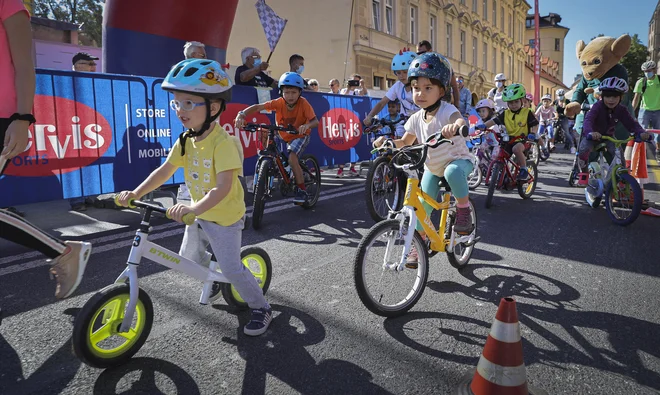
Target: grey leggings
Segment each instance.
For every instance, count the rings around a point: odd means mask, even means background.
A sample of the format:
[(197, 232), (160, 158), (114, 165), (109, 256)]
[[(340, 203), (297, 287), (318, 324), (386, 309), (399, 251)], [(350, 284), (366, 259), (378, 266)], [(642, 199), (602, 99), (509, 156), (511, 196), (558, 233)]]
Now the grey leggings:
[(243, 219), (229, 226), (222, 226), (213, 222), (197, 219), (195, 224), (186, 228), (179, 254), (200, 264), (208, 265), (211, 256), (207, 251), (209, 244), (217, 258), (220, 270), (252, 309), (258, 309), (268, 306), (263, 293), (256, 280), (249, 270), (242, 264), (240, 256), (243, 223)]

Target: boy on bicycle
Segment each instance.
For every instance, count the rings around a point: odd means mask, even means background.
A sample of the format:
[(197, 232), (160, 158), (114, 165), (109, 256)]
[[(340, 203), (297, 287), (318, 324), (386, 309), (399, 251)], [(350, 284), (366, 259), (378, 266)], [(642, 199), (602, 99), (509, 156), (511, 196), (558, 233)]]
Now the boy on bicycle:
[[(649, 136), (638, 122), (629, 113), (626, 106), (621, 104), (622, 97), (628, 90), (628, 85), (625, 80), (617, 77), (609, 77), (600, 82), (599, 88), (602, 99), (593, 104), (591, 108), (587, 113), (584, 120), (583, 129), (584, 137), (580, 143), (578, 152), (579, 164), (582, 173), (588, 173), (588, 168), (589, 156), (591, 152), (598, 143), (602, 136), (614, 136), (617, 123), (621, 122), (626, 129), (642, 140), (648, 140)], [(614, 155), (615, 149), (614, 143), (610, 141), (606, 141), (607, 151)]]
[(206, 247), (210, 244), (222, 272), (251, 308), (251, 318), (244, 328), (245, 335), (256, 336), (266, 332), (272, 318), (272, 311), (254, 277), (241, 261), (240, 255), (243, 218), (245, 212), (244, 193), (239, 178), (243, 166), (240, 153), (234, 139), (216, 121), (231, 99), (232, 83), (218, 62), (205, 59), (186, 59), (175, 65), (166, 76), (161, 88), (174, 93), (174, 99), (170, 104), (183, 124), (187, 129), (174, 144), (165, 163), (149, 175), (145, 181), (132, 191), (123, 191), (118, 196), (118, 202), (123, 206), (127, 206), (130, 199), (138, 199), (157, 188), (173, 176), (179, 167), (184, 167), (186, 184), (190, 190), (192, 206), (177, 204), (168, 210), (169, 216), (180, 223), (184, 214), (193, 213), (198, 217), (194, 225), (186, 227), (179, 254), (200, 263), (206, 253)]
[[(503, 101), (507, 103), (508, 108), (500, 113), (493, 119), (482, 124), (476, 125), (477, 129), (485, 129), (496, 125), (500, 126), (504, 126), (509, 136), (514, 137), (526, 137), (527, 135), (536, 133), (539, 122), (530, 108), (523, 107), (523, 99), (526, 94), (524, 86), (520, 84), (510, 84), (504, 90), (502, 96)], [(515, 154), (516, 163), (520, 168), (517, 180), (526, 181), (529, 175), (526, 166), (526, 157), (524, 153), (524, 144), (518, 139), (514, 139), (505, 146), (506, 152)]]
[(392, 135), (398, 138), (400, 138), (404, 135), (405, 131), (404, 125), (401, 121), (403, 117), (400, 112), (400, 102), (396, 99), (388, 102), (388, 115), (383, 118), (386, 121), (393, 122), (397, 122), (395, 130), (390, 130), (390, 126), (385, 126), (383, 129), (383, 133), (385, 133), (389, 130)]
[(298, 135), (283, 132), (279, 132), (279, 137), (287, 144), (288, 156), (288, 162), (293, 172), (298, 189), (294, 198), (293, 203), (297, 205), (302, 205), (307, 202), (309, 198), (307, 194), (302, 171), (299, 162), (299, 158), (309, 143), (311, 130), (317, 127), (319, 123), (313, 109), (307, 100), (301, 96), (304, 85), (304, 80), (299, 74), (292, 72), (286, 72), (280, 77), (278, 85), (282, 97), (260, 104), (253, 105), (238, 113), (235, 122), (235, 127), (239, 129), (245, 126), (245, 119), (247, 115), (265, 110), (276, 112), (276, 125), (285, 127), (291, 125), (299, 131)]

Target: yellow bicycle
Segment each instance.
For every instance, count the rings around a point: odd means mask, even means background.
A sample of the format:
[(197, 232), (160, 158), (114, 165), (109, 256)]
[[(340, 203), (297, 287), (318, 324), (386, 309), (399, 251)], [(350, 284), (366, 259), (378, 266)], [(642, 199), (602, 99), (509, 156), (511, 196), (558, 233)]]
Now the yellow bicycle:
[[(422, 191), (417, 171), (424, 165), (429, 147), (435, 148), (444, 143), (455, 144), (451, 140), (445, 139), (439, 133), (430, 137), (424, 144), (401, 148), (392, 159), (395, 166), (407, 174), (408, 179), (402, 208), (397, 211), (390, 211), (389, 219), (375, 224), (360, 241), (354, 260), (354, 277), (356, 289), (361, 300), (366, 307), (375, 314), (387, 317), (402, 315), (414, 306), (422, 296), (429, 273), (429, 258), (440, 252), (445, 252), (451, 265), (460, 270), (468, 264), (475, 244), (479, 241), (477, 234), (477, 217), (473, 202), (469, 200), (475, 228), (470, 235), (458, 235), (453, 228), (456, 217), (456, 202), (445, 179), (441, 178), (440, 185), (444, 190), (440, 202)], [(406, 267), (406, 261), (413, 245), (418, 253), (418, 264), (416, 269)], [(420, 220), (421, 226), (428, 237), (427, 243), (415, 229), (418, 213), (423, 216)], [(430, 215), (426, 215), (420, 198), (436, 210)], [(467, 126), (460, 131), (464, 138), (467, 134)], [(434, 213), (439, 213), (439, 220), (434, 222)]]

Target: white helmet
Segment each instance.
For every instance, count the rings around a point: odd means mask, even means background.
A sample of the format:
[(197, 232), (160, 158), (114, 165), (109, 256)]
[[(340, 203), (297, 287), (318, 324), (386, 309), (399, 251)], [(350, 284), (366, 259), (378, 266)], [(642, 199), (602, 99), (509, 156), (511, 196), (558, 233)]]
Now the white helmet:
[(556, 95), (559, 96), (564, 96), (565, 94), (565, 90), (563, 89), (559, 89), (556, 91)]
[(541, 99), (542, 100), (540, 101), (547, 100), (551, 101), (552, 99), (550, 95), (548, 94), (544, 95)]
[(487, 98), (488, 99), (483, 99), (478, 102), (475, 107), (475, 108), (477, 111), (482, 108), (490, 108), (491, 110), (495, 110), (495, 105), (493, 101)]
[(599, 87), (601, 92), (608, 91), (614, 91), (618, 93), (622, 94), (628, 91), (628, 86), (627, 82), (623, 79), (616, 77), (610, 77), (605, 79), (600, 83)]
[(496, 75), (494, 80), (497, 81), (506, 81), (507, 79), (503, 73), (500, 73)]

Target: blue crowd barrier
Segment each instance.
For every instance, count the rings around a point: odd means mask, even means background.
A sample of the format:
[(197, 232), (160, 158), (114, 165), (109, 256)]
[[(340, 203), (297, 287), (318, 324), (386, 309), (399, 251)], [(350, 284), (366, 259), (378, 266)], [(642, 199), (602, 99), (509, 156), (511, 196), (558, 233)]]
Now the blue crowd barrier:
[[(37, 69), (37, 85), (34, 110), (37, 123), (31, 126), (28, 147), (24, 153), (13, 158), (0, 181), (0, 190), (7, 193), (0, 194), (0, 207), (109, 193), (135, 188), (153, 170), (164, 162), (173, 144), (183, 130), (183, 126), (169, 106), (172, 95), (160, 88), (161, 79), (147, 77)], [(319, 120), (319, 127), (313, 130), (307, 152), (316, 155), (322, 166), (367, 160), (371, 157), (361, 121), (379, 99), (366, 97), (305, 92), (304, 96), (311, 104)], [(243, 144), (245, 156), (244, 171), (247, 176), (253, 174), (256, 161), (256, 136), (241, 130), (234, 130), (233, 121), (238, 111), (258, 102), (257, 88), (237, 86), (233, 90), (233, 99), (218, 121), (231, 133), (237, 135)], [(247, 121), (274, 123), (273, 114), (256, 114)], [(166, 184), (178, 184), (184, 182), (183, 171), (179, 170)], [(278, 98), (278, 90), (270, 90), (271, 98)]]

